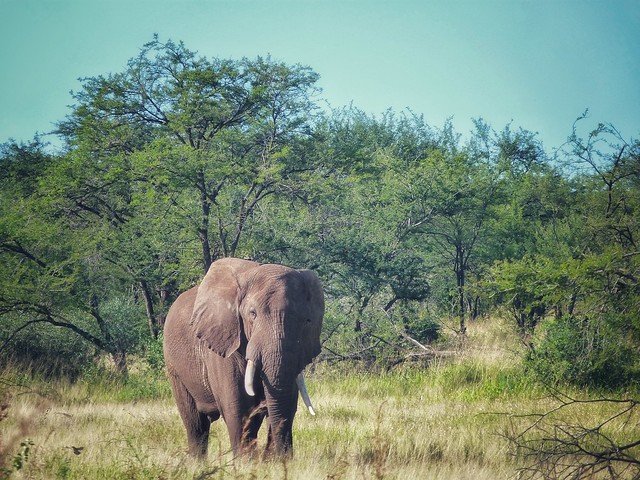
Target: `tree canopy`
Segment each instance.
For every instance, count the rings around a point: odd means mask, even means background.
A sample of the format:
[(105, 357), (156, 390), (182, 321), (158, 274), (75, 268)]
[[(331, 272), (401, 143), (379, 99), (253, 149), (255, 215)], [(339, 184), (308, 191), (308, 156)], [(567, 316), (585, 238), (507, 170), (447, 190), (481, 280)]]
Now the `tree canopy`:
[(551, 155), (533, 132), (509, 125), (499, 132), (479, 118), (472, 133), (464, 140), (449, 121), (438, 129), (410, 111), (372, 116), (352, 106), (329, 111), (319, 109), (318, 74), (305, 65), (290, 65), (267, 58), (234, 60), (202, 58), (181, 43), (152, 40), (119, 72), (84, 79), (68, 116), (57, 125), (65, 148), (53, 154), (41, 141), (4, 143), (0, 152), (0, 356), (31, 360), (56, 354), (62, 363), (71, 356), (54, 332), (70, 332), (76, 356), (96, 350), (110, 355), (120, 370), (127, 371), (127, 357), (161, 334), (165, 313), (178, 294), (197, 283), (214, 260), (229, 255), (314, 269), (321, 275), (329, 303), (324, 338), (325, 355), (371, 362), (397, 355), (399, 349), (435, 341), (444, 323), (464, 335), (467, 323), (488, 312), (508, 315), (529, 345), (529, 362), (539, 374), (580, 383), (626, 384), (640, 373), (640, 297), (639, 274), (640, 142), (622, 137), (612, 124), (598, 124), (593, 130), (584, 115), (576, 121), (565, 145)]

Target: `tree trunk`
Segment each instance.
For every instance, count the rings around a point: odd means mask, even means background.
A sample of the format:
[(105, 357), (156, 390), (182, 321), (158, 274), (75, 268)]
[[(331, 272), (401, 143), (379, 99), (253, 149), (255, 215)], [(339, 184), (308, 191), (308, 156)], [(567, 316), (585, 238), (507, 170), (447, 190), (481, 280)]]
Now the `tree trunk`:
[(371, 296), (367, 296), (362, 299), (362, 302), (359, 308), (356, 316), (356, 320), (354, 330), (355, 332), (359, 332), (362, 331), (362, 325), (361, 318), (363, 314), (364, 309), (367, 307), (370, 300)]
[(460, 333), (464, 335), (466, 332), (465, 315), (466, 311), (465, 304), (465, 273), (464, 251), (462, 246), (458, 245), (456, 248), (456, 258), (455, 263), (457, 287), (457, 292), (458, 296), (457, 301), (457, 307), (460, 325)]
[(202, 215), (200, 225), (198, 232), (199, 237), (202, 247), (204, 273), (206, 274), (212, 262), (211, 248), (209, 240), (209, 226), (210, 220), (211, 200), (208, 194), (206, 185), (204, 172), (200, 171), (197, 179), (197, 183), (200, 194)]
[(159, 327), (158, 322), (154, 312), (152, 296), (147, 284), (145, 281), (140, 281), (139, 283), (142, 290), (145, 304), (146, 311), (150, 332), (153, 339), (158, 339)]
[(468, 296), (467, 301), (467, 306), (471, 321), (474, 320), (479, 316), (480, 308), (480, 297), (478, 296), (472, 297), (474, 296)]
[(117, 373), (123, 376), (128, 376), (128, 369), (126, 356), (126, 352), (122, 351), (116, 351), (111, 353), (111, 355), (115, 365)]
[(201, 225), (198, 231), (199, 238), (202, 246), (204, 273), (206, 274), (212, 263), (211, 249), (209, 239), (209, 225), (210, 205), (208, 200), (204, 194), (202, 196), (202, 218)]

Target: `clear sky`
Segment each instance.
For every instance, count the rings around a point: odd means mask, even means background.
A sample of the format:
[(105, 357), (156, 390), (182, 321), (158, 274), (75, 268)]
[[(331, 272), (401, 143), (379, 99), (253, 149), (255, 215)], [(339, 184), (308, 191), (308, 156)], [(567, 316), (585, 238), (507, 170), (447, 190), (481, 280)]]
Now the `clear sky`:
[(390, 108), (423, 114), (428, 124), (439, 128), (451, 116), (458, 133), (468, 133), (472, 118), (482, 117), (498, 130), (509, 124), (536, 132), (548, 150), (563, 144), (576, 118), (588, 107), (592, 123), (611, 122), (627, 137), (640, 138), (640, 0), (530, 0), (83, 0), (0, 0), (0, 143), (10, 138), (27, 141), (37, 132), (46, 133), (69, 112), (70, 90), (79, 90), (78, 78), (122, 71), (127, 63), (156, 32), (161, 40), (183, 41), (188, 48), (208, 57), (238, 58), (270, 54), (274, 59), (311, 66), (321, 77), (322, 96), (333, 108), (352, 104), (373, 115)]

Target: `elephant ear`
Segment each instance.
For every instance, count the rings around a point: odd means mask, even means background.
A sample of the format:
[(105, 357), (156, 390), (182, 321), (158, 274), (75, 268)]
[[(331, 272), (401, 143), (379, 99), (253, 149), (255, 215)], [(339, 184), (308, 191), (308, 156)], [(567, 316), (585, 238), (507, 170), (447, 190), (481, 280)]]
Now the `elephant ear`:
[(229, 356), (240, 347), (242, 326), (238, 311), (239, 297), (241, 286), (238, 281), (238, 274), (258, 266), (256, 262), (230, 258), (219, 260), (213, 263), (198, 288), (193, 311), (190, 322), (196, 336), (203, 341), (210, 350), (224, 357)]
[(307, 296), (308, 314), (307, 322), (304, 327), (303, 336), (303, 341), (304, 349), (302, 353), (303, 360), (305, 365), (309, 364), (321, 351), (320, 335), (321, 331), (324, 312), (324, 293), (318, 276), (313, 272), (309, 270), (299, 270), (304, 279), (305, 287)]

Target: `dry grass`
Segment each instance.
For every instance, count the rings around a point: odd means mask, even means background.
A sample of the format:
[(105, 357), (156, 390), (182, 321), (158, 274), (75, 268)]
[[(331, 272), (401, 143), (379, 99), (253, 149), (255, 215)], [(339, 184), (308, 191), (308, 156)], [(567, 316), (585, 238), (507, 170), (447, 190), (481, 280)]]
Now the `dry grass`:
[[(235, 461), (228, 452), (228, 442), (223, 423), (218, 422), (212, 432), (209, 462), (205, 465), (192, 462), (183, 451), (186, 441), (182, 426), (172, 403), (168, 401), (144, 402), (133, 404), (105, 404), (53, 405), (47, 409), (25, 397), (16, 400), (12, 408), (12, 417), (31, 420), (32, 426), (29, 436), (34, 445), (29, 460), (15, 478), (197, 478), (265, 478), (337, 478), (351, 479), (372, 478), (506, 478), (514, 468), (508, 464), (504, 442), (495, 435), (496, 421), (494, 416), (485, 415), (486, 406), (482, 404), (470, 405), (460, 401), (425, 404), (425, 396), (381, 398), (360, 395), (328, 394), (322, 392), (329, 385), (320, 384), (316, 392), (318, 416), (314, 418), (299, 414), (295, 429), (296, 450), (294, 459), (285, 465), (275, 462), (263, 464)], [(18, 424), (11, 422), (10, 429), (14, 430)]]
[[(294, 427), (295, 457), (289, 462), (252, 462), (231, 457), (224, 423), (216, 422), (212, 428), (209, 457), (206, 463), (193, 462), (186, 454), (186, 436), (172, 400), (164, 396), (155, 400), (122, 402), (106, 397), (87, 396), (82, 386), (54, 385), (45, 404), (41, 393), (29, 393), (12, 397), (8, 417), (0, 425), (2, 438), (29, 438), (33, 443), (28, 461), (12, 475), (16, 478), (51, 479), (384, 479), (512, 479), (518, 466), (504, 437), (513, 427), (512, 414), (546, 410), (550, 404), (543, 394), (524, 378), (517, 363), (517, 353), (503, 346), (513, 341), (498, 322), (479, 322), (470, 327), (469, 343), (459, 357), (424, 370), (398, 370), (386, 375), (317, 371), (308, 381), (318, 415), (312, 418), (301, 408)], [(18, 446), (15, 442), (4, 454), (15, 455)]]

